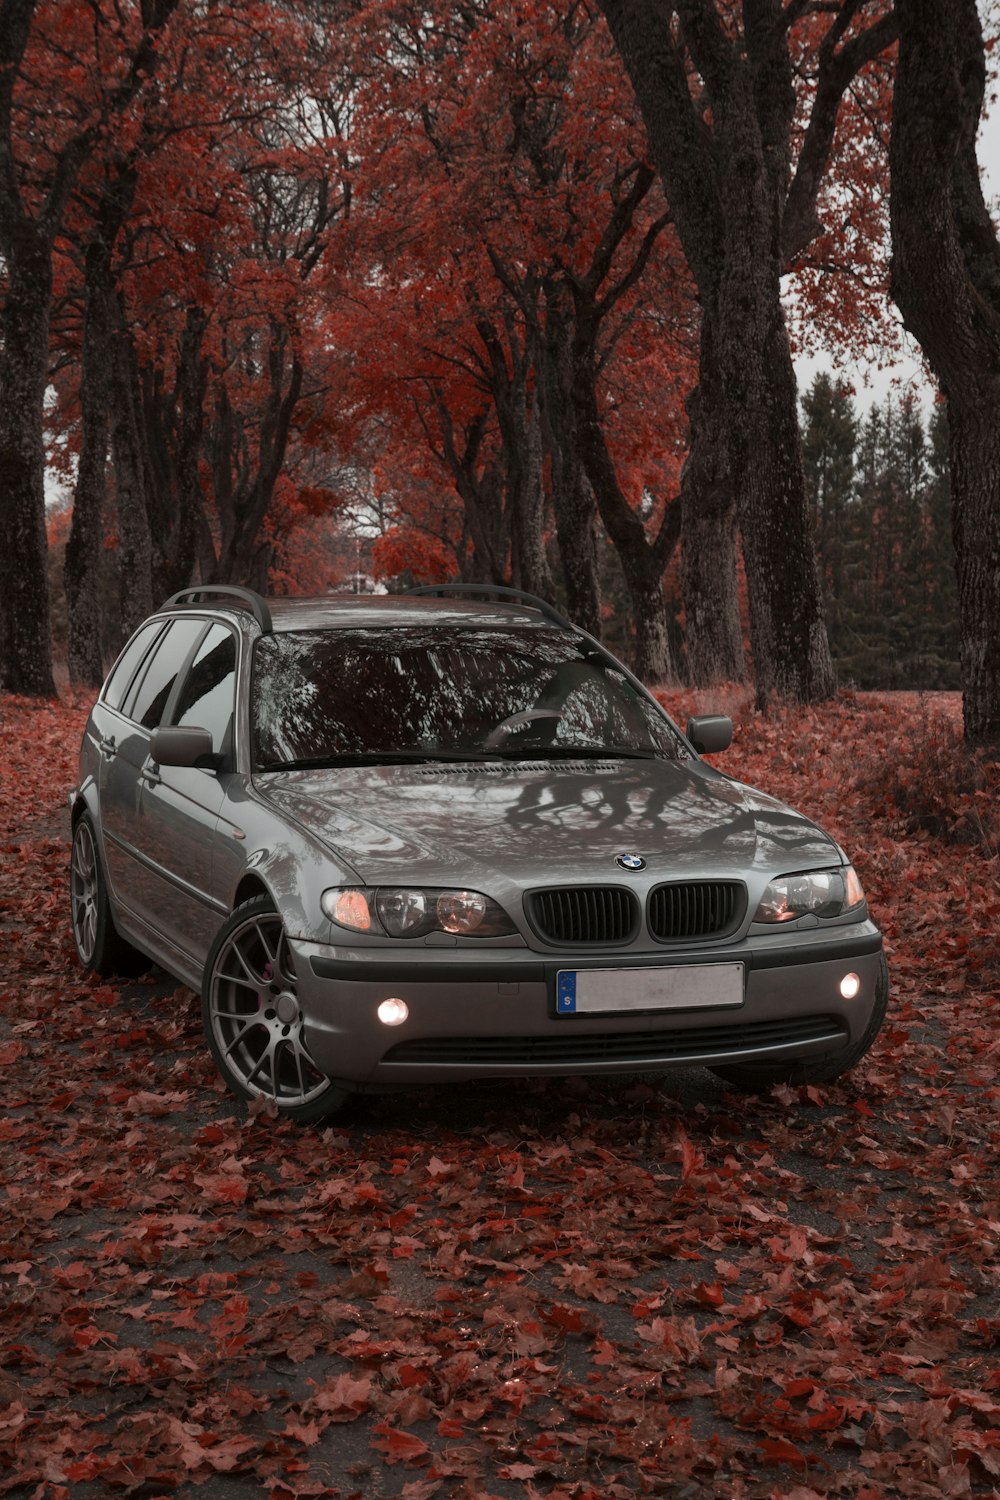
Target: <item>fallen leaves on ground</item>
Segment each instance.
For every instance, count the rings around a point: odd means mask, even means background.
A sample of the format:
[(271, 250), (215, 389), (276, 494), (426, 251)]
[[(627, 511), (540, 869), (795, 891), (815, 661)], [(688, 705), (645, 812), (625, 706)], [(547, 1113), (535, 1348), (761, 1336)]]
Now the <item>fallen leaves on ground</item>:
[(239, 1110), (217, 1081), (201, 1037), (195, 997), (160, 974), (118, 986), (80, 976), (66, 920), (67, 791), (85, 707), (3, 699), (0, 774), (0, 1046), (5, 1106), (0, 1133), (5, 1200), (0, 1232), (0, 1493), (49, 1500), (108, 1495), (341, 1496), (563, 1497), (575, 1500), (651, 1495), (742, 1500), (1000, 1495), (1000, 1180), (997, 1167), (1000, 1034), (997, 861), (990, 846), (906, 816), (876, 771), (954, 714), (954, 699), (845, 698), (829, 706), (740, 717), (734, 749), (716, 763), (816, 816), (852, 852), (888, 941), (895, 994), (886, 1030), (868, 1059), (843, 1083), (740, 1098), (702, 1071), (675, 1078), (478, 1085), (356, 1101), (332, 1127), (305, 1129)]

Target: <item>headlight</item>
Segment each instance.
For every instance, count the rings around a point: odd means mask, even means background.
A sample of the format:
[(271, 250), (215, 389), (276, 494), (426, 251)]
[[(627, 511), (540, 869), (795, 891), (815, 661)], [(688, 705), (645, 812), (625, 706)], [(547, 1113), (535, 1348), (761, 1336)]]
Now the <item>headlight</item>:
[(777, 923), (792, 921), (808, 913), (827, 918), (842, 916), (860, 906), (866, 901), (860, 881), (852, 865), (837, 869), (810, 871), (778, 878), (770, 882), (753, 917), (754, 922)]
[(376, 892), (376, 910), (383, 928), (392, 936), (414, 935), (421, 930), (427, 931), (428, 901), (426, 894), (422, 890), (402, 888)]
[(446, 892), (439, 896), (434, 907), (438, 923), (445, 932), (456, 934), (468, 933), (480, 929), (487, 913), (487, 898), (477, 892), (463, 890), (454, 892)]
[(335, 924), (357, 932), (382, 932), (391, 937), (419, 937), (435, 930), (457, 935), (498, 936), (514, 934), (517, 929), (497, 902), (482, 893), (469, 890), (400, 887), (369, 889), (327, 889), (320, 898), (323, 911)]

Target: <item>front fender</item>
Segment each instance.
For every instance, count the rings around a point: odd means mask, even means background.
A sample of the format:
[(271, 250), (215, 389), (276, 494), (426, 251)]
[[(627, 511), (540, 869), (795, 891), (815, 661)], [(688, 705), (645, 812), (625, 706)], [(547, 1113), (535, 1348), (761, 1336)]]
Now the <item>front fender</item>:
[(332, 886), (362, 884), (356, 871), (292, 819), (280, 816), (253, 792), (252, 784), (234, 788), (223, 809), (216, 844), (215, 893), (231, 910), (254, 894), (266, 893), (281, 916), (289, 938), (326, 943), (333, 941), (331, 923), (319, 904), (323, 891)]

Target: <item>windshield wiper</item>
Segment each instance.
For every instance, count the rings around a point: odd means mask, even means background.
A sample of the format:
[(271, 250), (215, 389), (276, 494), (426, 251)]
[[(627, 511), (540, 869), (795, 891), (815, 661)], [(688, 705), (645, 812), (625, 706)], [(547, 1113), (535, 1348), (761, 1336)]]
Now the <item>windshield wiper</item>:
[(509, 760), (586, 759), (610, 759), (625, 758), (648, 759), (666, 759), (670, 758), (656, 751), (629, 747), (611, 746), (605, 747), (560, 745), (534, 748), (525, 747), (519, 750), (511, 748), (496, 752)]
[(255, 768), (259, 772), (269, 772), (418, 763), (449, 762), (480, 762), (500, 759), (497, 751), (453, 751), (425, 749), (421, 750), (392, 750), (368, 752), (348, 752), (267, 762)]
[(429, 748), (422, 749), (335, 753), (267, 762), (255, 768), (258, 773), (408, 764), (451, 763), (468, 763), (594, 759), (670, 759), (656, 751), (628, 747), (564, 746), (546, 746), (481, 750), (441, 750)]

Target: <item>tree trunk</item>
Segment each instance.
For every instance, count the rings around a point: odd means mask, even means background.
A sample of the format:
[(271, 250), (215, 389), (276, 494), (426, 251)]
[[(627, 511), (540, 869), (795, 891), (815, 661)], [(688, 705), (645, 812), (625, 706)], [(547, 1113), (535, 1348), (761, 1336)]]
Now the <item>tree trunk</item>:
[(592, 490), (581, 465), (575, 463), (563, 468), (560, 486), (554, 488), (557, 538), (562, 569), (567, 612), (571, 621), (597, 638), (601, 636), (601, 616), (597, 561), (597, 509)]
[[(820, 229), (815, 202), (831, 153), (842, 96), (857, 72), (893, 42), (896, 21), (888, 14), (865, 26), (856, 0), (815, 7), (775, 0), (747, 0), (734, 8), (710, 0), (599, 0), (632, 81), (688, 264), (697, 282), (703, 313), (717, 328), (720, 409), (744, 549), (758, 703), (773, 690), (806, 701), (828, 696), (834, 684), (808, 515), (799, 441), (797, 394), (780, 294), (780, 274), (789, 258), (800, 253)], [(815, 92), (793, 166), (798, 77), (789, 36), (815, 9), (830, 12), (829, 26), (813, 53)], [(704, 380), (700, 398), (704, 418), (716, 400), (713, 382)], [(710, 550), (721, 555), (728, 544), (722, 535)]]
[(156, 594), (167, 596), (190, 584), (198, 558), (199, 534), (204, 517), (204, 501), (199, 472), (203, 436), (208, 363), (202, 350), (207, 317), (201, 307), (190, 305), (180, 342), (173, 388), (166, 390), (161, 369), (144, 368), (140, 375), (143, 438), (154, 549), (153, 571)]
[(596, 386), (596, 328), (588, 318), (578, 314), (572, 352), (572, 399), (574, 414), (574, 434), (581, 460), (596, 499), (600, 516), (618, 555), (629, 594), (631, 621), (635, 632), (634, 669), (647, 682), (675, 682), (678, 676), (670, 647), (667, 609), (662, 587), (663, 575), (679, 539), (679, 515), (670, 506), (654, 542), (649, 541), (643, 519), (629, 504), (620, 487), (614, 462), (607, 445), (600, 417)]
[(523, 392), (523, 405), (518, 410), (519, 450), (515, 483), (510, 497), (511, 575), (514, 586), (550, 600), (554, 597), (554, 588), (544, 544), (545, 497), (543, 486), (543, 459), (539, 397), (536, 387), (529, 396)]
[(966, 739), (972, 742), (1000, 746), (1000, 428), (1000, 249), (982, 194), (975, 148), (984, 95), (986, 72), (982, 33), (975, 0), (897, 0), (900, 34), (890, 157), (892, 177), (892, 290), (906, 327), (915, 335), (940, 382), (948, 408), (954, 537), (959, 599), (961, 669)]
[(635, 636), (633, 670), (647, 684), (674, 684), (678, 680), (670, 643), (668, 615), (663, 590), (661, 569), (653, 563), (625, 570), (625, 559), (621, 558), (629, 594), (630, 613)]
[(469, 476), (458, 485), (459, 493), (463, 501), (466, 527), (471, 543), (470, 570), (467, 581), (502, 584), (506, 577), (505, 563), (507, 551), (503, 515), (503, 479), (498, 467), (491, 464), (482, 474)]
[(451, 412), (439, 391), (437, 405), (440, 428), (440, 456), (451, 472), (455, 487), (463, 505), (463, 535), (458, 552), (460, 577), (463, 582), (489, 582), (502, 584), (505, 579), (506, 546), (503, 507), (503, 482), (497, 461), (481, 464), (481, 451), (488, 418), (488, 410), (479, 411), (461, 427), (461, 448)]
[(960, 654), (965, 736), (970, 742), (1000, 746), (1000, 494), (1000, 426), (997, 414), (1000, 409), (1000, 380), (994, 379), (987, 395), (977, 405), (949, 401), (950, 450), (954, 540), (956, 548), (960, 628)]
[(601, 607), (597, 560), (597, 508), (595, 496), (582, 459), (573, 400), (573, 365), (570, 330), (558, 311), (550, 307), (544, 340), (539, 349), (542, 383), (541, 394), (545, 432), (551, 467), (553, 504), (567, 610), (572, 621), (599, 639), (601, 632)]
[(22, 222), (7, 259), (7, 288), (0, 321), (0, 489), (3, 498), (5, 533), (0, 555), (0, 609), (4, 626), (0, 643), (0, 679), (9, 692), (42, 697), (55, 696), (51, 650), (44, 487), (45, 465), (43, 405), (47, 377), (51, 263), (49, 246), (31, 225)]
[(751, 645), (758, 707), (764, 707), (772, 691), (805, 703), (829, 697), (834, 689), (834, 677), (824, 619), (799, 440), (796, 383), (781, 304), (777, 265), (771, 265), (757, 283), (744, 272), (729, 281), (721, 303), (720, 363), (725, 389), (725, 408), (747, 579)]
[[(210, 432), (210, 463), (212, 479), (212, 491), (218, 527), (218, 544), (208, 547), (207, 524), (202, 529), (201, 556), (202, 581), (206, 583), (223, 581), (222, 559), (230, 555), (234, 546), (237, 529), (236, 468), (241, 445), (237, 421), (224, 380), (217, 382), (214, 414)], [(206, 573), (206, 564), (211, 571)]]
[(689, 450), (681, 478), (681, 587), (685, 616), (685, 649), (688, 681), (697, 686), (745, 680), (746, 673), (738, 595), (738, 545), (735, 503), (726, 448), (726, 439), (711, 319), (702, 315), (700, 374), (703, 383), (688, 396)]
[[(284, 462), (292, 417), (301, 392), (303, 368), (294, 351), (286, 367), (289, 339), (286, 331), (274, 326), (271, 331), (268, 358), (269, 387), (260, 426), (256, 457), (251, 457), (242, 433), (234, 443), (233, 414), (227, 403), (223, 415), (229, 429), (221, 454), (229, 457), (225, 474), (216, 470), (227, 504), (217, 504), (223, 529), (214, 582), (244, 583), (251, 574), (260, 581), (270, 562), (270, 550), (260, 534), (272, 502), (275, 487)], [(243, 466), (238, 482), (233, 484), (231, 463)]]
[(781, 297), (781, 213), (788, 182), (771, 154), (765, 122), (781, 115), (787, 104), (763, 105), (765, 88), (778, 97), (791, 85), (780, 68), (773, 75), (752, 80), (746, 69), (733, 70), (724, 107), (716, 124), (716, 150), (726, 217), (717, 277), (704, 314), (715, 324), (709, 337), (718, 361), (718, 384), (710, 376), (701, 395), (707, 422), (720, 419), (707, 408), (719, 389), (746, 567), (751, 645), (758, 708), (765, 706), (772, 691), (806, 703), (832, 695), (835, 684), (825, 625), (802, 460), (798, 416), (798, 394)]
[(85, 302), (80, 387), (82, 437), (70, 532), (65, 557), (64, 576), (68, 613), (68, 665), (71, 684), (98, 688), (103, 680), (101, 607), (98, 595), (98, 578), (103, 546), (111, 401), (110, 374), (112, 357), (108, 314), (111, 283), (110, 244), (100, 235), (87, 246), (85, 262)]
[[(108, 117), (123, 115), (158, 66), (158, 32), (166, 23), (179, 0), (154, 0), (141, 6), (142, 28), (135, 47), (118, 58), (122, 71), (101, 99), (93, 101), (87, 121), (55, 132), (48, 157), (38, 152), (27, 164), (16, 162), (14, 100), (36, 10), (35, 0), (0, 0), (0, 250), (6, 270), (5, 300), (0, 320), (0, 483), (7, 525), (0, 561), (0, 677), (11, 691), (43, 696), (54, 695), (50, 636), (45, 498), (44, 399), (47, 380), (49, 313), (52, 290), (52, 249), (84, 162), (113, 134)], [(102, 45), (100, 10), (95, 11), (98, 43)], [(30, 204), (22, 197), (21, 182), (25, 183)]]
[[(554, 588), (544, 544), (545, 495), (544, 490), (540, 400), (537, 385), (531, 382), (531, 362), (538, 344), (537, 309), (537, 287), (517, 283), (495, 262), (500, 278), (520, 299), (531, 334), (523, 335), (515, 319), (508, 313), (496, 320), (481, 313), (476, 324), (486, 357), (484, 368), (489, 371), (489, 382), (500, 435), (500, 464), (504, 478), (504, 505), (493, 531), (493, 554), (505, 578), (508, 548), (511, 582), (516, 586), (550, 600), (554, 597)], [(485, 487), (469, 474), (468, 485), (481, 495)], [(481, 414), (478, 438), (483, 438), (486, 413)]]
[(126, 639), (153, 610), (152, 574), (153, 553), (139, 412), (138, 381), (133, 347), (120, 294), (113, 292), (111, 298), (114, 403), (111, 434), (115, 467), (122, 638)]

